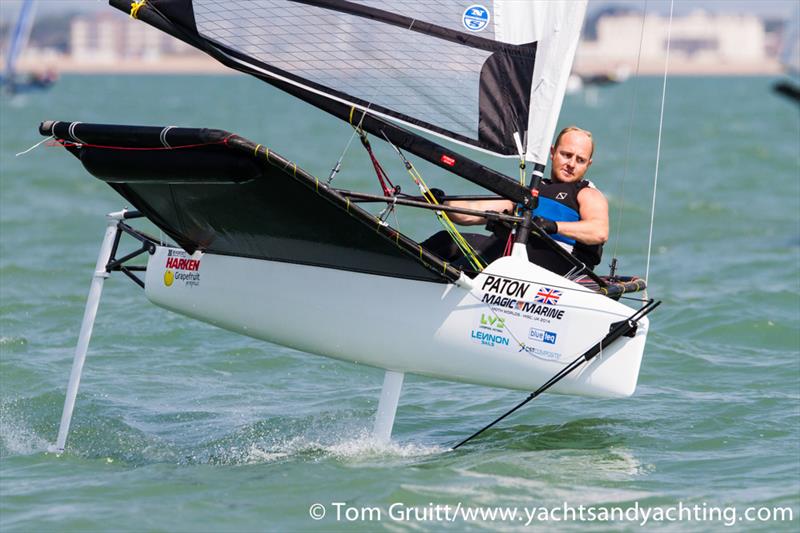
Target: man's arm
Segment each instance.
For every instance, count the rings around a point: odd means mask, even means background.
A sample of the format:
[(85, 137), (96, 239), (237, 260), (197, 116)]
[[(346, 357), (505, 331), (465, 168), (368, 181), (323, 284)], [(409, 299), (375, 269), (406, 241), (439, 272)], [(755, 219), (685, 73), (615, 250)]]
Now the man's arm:
[[(513, 213), (514, 205), (510, 200), (477, 200), (473, 201), (463, 200), (446, 201), (444, 205), (483, 211), (495, 211), (501, 213), (505, 210), (509, 213)], [(487, 222), (485, 217), (455, 213), (447, 213), (448, 217), (456, 224), (468, 226), (471, 225), (483, 225)]]
[(586, 187), (579, 192), (577, 199), (579, 204), (580, 220), (573, 222), (557, 222), (558, 233), (564, 236), (572, 238), (582, 243), (590, 245), (605, 243), (608, 239), (609, 226), (608, 217), (608, 204), (606, 199), (600, 191), (594, 188)]

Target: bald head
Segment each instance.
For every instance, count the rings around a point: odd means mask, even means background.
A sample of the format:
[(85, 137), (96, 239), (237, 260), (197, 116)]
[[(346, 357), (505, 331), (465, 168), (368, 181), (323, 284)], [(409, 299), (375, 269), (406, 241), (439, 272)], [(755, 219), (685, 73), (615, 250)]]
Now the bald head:
[(590, 131), (582, 129), (576, 126), (569, 126), (561, 130), (557, 136), (555, 141), (554, 146), (557, 147), (562, 139), (566, 134), (574, 132), (579, 133), (588, 138), (591, 144), (591, 150), (589, 155), (590, 159), (593, 155), (594, 147), (594, 142), (592, 134)]
[(554, 145), (551, 149), (551, 180), (568, 183), (577, 182), (582, 179), (592, 162), (594, 143), (590, 132), (571, 126), (561, 131), (557, 137)]

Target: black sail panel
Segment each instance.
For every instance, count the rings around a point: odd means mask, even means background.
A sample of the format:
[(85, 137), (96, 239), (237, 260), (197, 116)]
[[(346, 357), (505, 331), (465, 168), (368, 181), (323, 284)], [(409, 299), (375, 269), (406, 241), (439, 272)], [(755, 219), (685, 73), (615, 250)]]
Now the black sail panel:
[[(536, 50), (536, 43), (517, 48), (529, 49), (529, 53), (520, 54), (513, 50), (503, 50), (493, 53), (483, 65), (480, 77), (479, 112), (479, 137), (484, 144), (492, 146), (507, 146), (516, 144), (512, 133), (526, 131), (534, 64), (533, 58)], [(525, 136), (520, 132), (520, 138)]]

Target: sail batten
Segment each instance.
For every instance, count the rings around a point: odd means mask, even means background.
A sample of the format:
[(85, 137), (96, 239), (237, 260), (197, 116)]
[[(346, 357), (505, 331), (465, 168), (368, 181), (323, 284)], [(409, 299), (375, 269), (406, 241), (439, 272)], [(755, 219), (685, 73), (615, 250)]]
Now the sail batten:
[(290, 0), (299, 3), (319, 7), (371, 19), (402, 28), (406, 30), (436, 37), (470, 47), (487, 51), (496, 51), (504, 48), (504, 43), (474, 35), (435, 24), (428, 21), (422, 20), (370, 6), (359, 4), (355, 2), (339, 0)]

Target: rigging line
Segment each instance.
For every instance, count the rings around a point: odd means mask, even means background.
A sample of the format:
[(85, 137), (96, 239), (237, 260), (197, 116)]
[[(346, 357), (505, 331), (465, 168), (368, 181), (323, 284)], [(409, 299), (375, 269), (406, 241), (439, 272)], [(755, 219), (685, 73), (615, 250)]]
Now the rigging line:
[(30, 152), (38, 147), (44, 143), (48, 141), (55, 140), (55, 136), (51, 135), (32, 146), (26, 150), (15, 154), (15, 158), (26, 154)]
[(455, 450), (497, 424), (536, 398), (573, 372), (574, 370), (598, 356), (602, 356), (603, 348), (631, 331), (636, 331), (638, 321), (655, 309), (661, 302), (650, 301), (625, 320), (612, 324), (609, 332), (597, 343), (584, 352), (535, 390), (529, 396), (482, 428), (453, 446), (451, 450)]
[[(336, 175), (340, 170), (342, 161), (349, 149), (355, 137), (359, 132), (367, 111), (362, 111), (362, 115), (358, 125), (352, 125), (352, 115), (355, 109), (355, 105), (351, 109), (351, 118), (350, 125), (353, 126), (353, 131), (345, 147), (333, 168), (332, 168), (326, 183), (330, 184)], [(370, 102), (366, 109), (368, 110), (371, 104)]]
[(623, 175), (620, 187), (620, 206), (617, 220), (612, 258), (616, 258), (621, 238), (620, 239), (623, 216), (625, 205), (625, 185), (628, 173), (630, 160), (630, 151), (632, 136), (632, 131), (636, 107), (638, 100), (639, 79), (644, 30), (647, 13), (648, 0), (644, 0), (644, 5), (637, 58), (635, 73), (635, 78), (633, 82), (633, 97), (630, 112), (628, 133), (625, 154)]
[[(524, 187), (527, 181), (526, 162), (522, 146), (523, 144), (517, 132), (514, 133), (514, 138), (517, 143), (520, 157), (519, 166), (520, 185)], [(503, 257), (511, 255), (513, 248), (513, 244), (514, 236), (518, 228), (518, 224), (514, 223), (511, 228), (503, 252)], [(521, 216), (522, 212), (522, 204), (516, 203), (514, 206), (514, 214), (517, 216)]]
[(650, 285), (649, 280), (649, 272), (651, 260), (652, 244), (653, 231), (659, 169), (663, 124), (668, 68), (669, 57), (671, 38), (671, 31), (673, 16), (674, 0), (671, 0), (668, 27), (664, 72), (662, 87), (662, 93), (659, 123), (656, 158), (650, 223), (647, 253), (647, 259), (644, 279), (648, 286)]
[[(485, 306), (489, 310), (496, 320), (501, 320), (498, 314), (498, 310), (487, 302), (485, 302), (480, 298), (472, 290), (467, 293), (477, 302)], [(524, 348), (526, 345), (517, 338), (515, 334), (511, 331), (505, 321), (506, 320), (502, 320), (503, 327), (502, 329), (516, 342), (518, 346)]]
[(130, 17), (133, 19), (138, 19), (138, 11), (146, 5), (146, 0), (139, 0), (131, 3)]
[[(392, 213), (394, 217), (395, 221), (395, 225), (398, 233), (402, 231), (402, 229), (400, 225), (398, 214), (396, 209), (393, 209)], [(395, 195), (395, 202), (397, 198)]]
[[(92, 148), (108, 150), (129, 151), (163, 151), (168, 150), (191, 149), (222, 144), (227, 144), (228, 137), (220, 141), (173, 146), (168, 148), (163, 146), (155, 147), (140, 147), (128, 146), (106, 145), (96, 144), (81, 142), (80, 143), (57, 138), (53, 137), (54, 141), (53, 147), (60, 145), (66, 148), (70, 147), (85, 148)], [(47, 138), (46, 141), (51, 139)]]
[(378, 218), (384, 222), (386, 222), (386, 220), (395, 210), (397, 203), (397, 198), (395, 195), (392, 202), (388, 202), (385, 208), (379, 213)]
[(396, 195), (399, 190), (392, 182), (388, 175), (374, 154), (367, 136), (366, 132), (360, 129), (359, 134), (362, 144), (369, 156), (382, 190), (384, 196), (396, 198)]
[[(485, 267), (482, 261), (484, 260), (472, 247), (459, 231), (445, 212), (436, 210), (437, 221), (438, 220), (453, 240), (455, 244), (470, 263), (472, 267), (481, 272)], [(425, 201), (432, 205), (440, 205), (421, 175), (395, 144), (386, 136), (385, 132), (381, 132), (389, 145), (393, 147), (403, 163), (412, 180), (418, 187)]]

